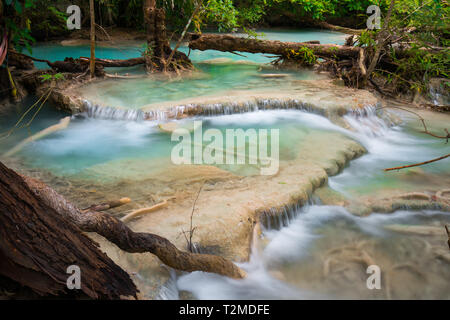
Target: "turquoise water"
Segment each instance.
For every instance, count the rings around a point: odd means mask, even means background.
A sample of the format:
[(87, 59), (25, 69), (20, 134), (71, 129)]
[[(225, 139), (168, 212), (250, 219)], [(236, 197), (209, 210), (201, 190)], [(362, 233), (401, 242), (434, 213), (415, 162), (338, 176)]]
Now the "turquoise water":
[[(57, 175), (66, 176), (76, 175), (91, 167), (115, 162), (126, 159), (133, 160), (139, 159), (148, 163), (156, 162), (155, 169), (158, 165), (164, 167), (171, 163), (171, 151), (178, 141), (171, 141), (171, 134), (161, 131), (155, 121), (116, 121), (87, 118), (83, 116), (78, 116), (73, 118), (68, 128), (27, 145), (18, 156), (22, 159), (26, 166), (48, 170)], [(295, 159), (299, 151), (298, 147), (303, 139), (308, 135), (324, 131), (316, 128), (314, 122), (329, 122), (324, 118), (297, 111), (281, 111), (274, 111), (251, 113), (243, 115), (220, 116), (208, 118), (198, 118), (202, 123), (204, 134), (209, 128), (219, 129), (224, 138), (223, 143), (223, 159), (229, 154), (245, 155), (245, 165), (226, 165), (218, 166), (233, 172), (243, 174), (258, 174), (261, 164), (251, 165), (249, 155), (250, 146), (253, 146), (247, 138), (244, 149), (234, 148), (230, 149), (225, 140), (226, 130), (233, 129), (255, 129), (258, 135), (260, 129), (268, 129), (268, 148), (270, 157), (271, 143), (271, 129), (279, 130), (280, 143), (279, 148), (280, 161)], [(56, 114), (48, 110), (39, 115), (38, 119), (29, 130), (21, 129), (20, 134), (12, 137), (7, 144), (0, 144), (1, 149), (5, 151), (14, 144), (27, 136), (57, 122), (54, 118)], [(192, 120), (187, 121), (176, 121), (182, 126), (191, 126)], [(191, 133), (191, 147), (193, 160), (195, 141)], [(205, 140), (201, 147), (203, 151), (210, 142)], [(111, 176), (117, 175), (117, 171), (112, 171)]]
[[(313, 29), (304, 31), (292, 30), (286, 30), (272, 31), (263, 29), (256, 32), (263, 34), (258, 38), (262, 39), (300, 42), (314, 40), (318, 40), (322, 43), (327, 43), (344, 44), (347, 35), (340, 33)], [(33, 47), (33, 56), (37, 58), (46, 59), (51, 61), (62, 60), (66, 57), (78, 58), (83, 56), (90, 57), (90, 50), (89, 46), (62, 46), (58, 44), (39, 44)], [(144, 42), (136, 42), (132, 44), (117, 44), (115, 48), (101, 47), (96, 47), (96, 57), (106, 59), (127, 59), (142, 56)], [(230, 53), (211, 50), (203, 51), (194, 50), (190, 52), (190, 58), (195, 62), (199, 62), (212, 59), (223, 58), (227, 58), (233, 60), (243, 60), (260, 63), (267, 63), (272, 60), (261, 54), (242, 53), (246, 58)], [(35, 62), (37, 68), (45, 68), (49, 67), (45, 63)], [(181, 46), (180, 51), (188, 54), (190, 50), (185, 46)]]
[[(266, 65), (273, 59), (261, 54), (242, 53), (245, 57), (226, 52), (222, 52), (211, 50), (203, 51), (193, 50), (189, 52), (186, 46), (179, 49), (189, 55), (197, 69), (191, 76), (165, 78), (147, 77), (136, 79), (111, 79), (88, 85), (82, 90), (82, 94), (89, 100), (105, 106), (122, 107), (135, 109), (152, 103), (179, 100), (187, 98), (219, 94), (232, 90), (250, 90), (273, 89), (283, 86), (288, 87), (296, 80), (318, 79), (325, 77), (308, 70), (296, 71), (279, 71)], [(285, 41), (300, 41), (319, 40), (324, 43), (343, 43), (346, 35), (334, 32), (312, 30), (308, 31), (272, 31), (260, 30), (265, 33), (259, 38), (274, 39)], [(62, 60), (67, 56), (75, 58), (82, 56), (90, 56), (89, 46), (64, 46), (52, 44), (53, 45), (38, 45), (33, 48), (33, 55), (38, 58), (43, 58), (51, 60)], [(117, 59), (125, 59), (141, 56), (142, 48), (142, 43), (136, 43), (119, 45), (115, 48), (101, 47), (96, 48), (96, 56), (100, 58)], [(144, 66), (137, 66), (132, 68), (107, 68), (107, 72), (145, 76)], [(263, 74), (280, 73), (286, 74), (287, 78), (273, 79), (263, 78)], [(47, 68), (46, 64), (39, 63), (35, 65), (40, 68)]]
[[(179, 100), (192, 97), (205, 96), (215, 94), (225, 94), (231, 90), (250, 90), (273, 89), (281, 87), (288, 87), (296, 80), (319, 79), (325, 77), (308, 70), (295, 71), (279, 71), (267, 65), (273, 59), (261, 54), (240, 53), (245, 56), (211, 50), (203, 51), (193, 50), (189, 52), (186, 46), (179, 49), (189, 55), (197, 69), (191, 76), (165, 78), (151, 77), (145, 77), (145, 72), (143, 66), (138, 66), (131, 68), (107, 68), (108, 73), (128, 74), (141, 76), (145, 78), (133, 79), (110, 79), (88, 85), (82, 90), (82, 94), (89, 100), (104, 106), (121, 107), (135, 109), (152, 103)], [(333, 43), (342, 44), (345, 40), (346, 35), (341, 33), (314, 30), (302, 31), (295, 31), (283, 30), (275, 31), (259, 30), (262, 34), (259, 38), (286, 41), (300, 41), (319, 40), (323, 43)], [(51, 60), (62, 60), (66, 57), (76, 58), (90, 55), (89, 46), (64, 46), (52, 44), (50, 45), (38, 45), (33, 48), (33, 55), (38, 58), (43, 58)], [(142, 43), (135, 42), (124, 44), (118, 44), (116, 48), (97, 47), (96, 54), (97, 58), (120, 59), (126, 59), (140, 56), (143, 50)], [(262, 76), (269, 73), (280, 73), (287, 74), (286, 78), (274, 79), (267, 79)], [(46, 63), (36, 63), (37, 68), (47, 68)]]
[[(237, 64), (229, 60), (220, 63), (197, 63), (197, 71), (188, 76), (159, 79), (154, 77), (149, 77), (134, 79), (108, 79), (100, 82), (89, 84), (81, 89), (82, 95), (88, 100), (103, 106), (120, 107), (131, 109), (139, 108), (152, 103), (182, 100), (188, 98), (195, 98), (212, 95), (228, 95), (228, 91), (237, 90), (267, 90), (275, 91), (280, 88), (285, 88), (295, 85), (295, 80), (321, 79), (325, 76), (318, 75), (312, 71), (304, 70), (300, 72), (288, 71), (279, 71), (272, 69), (265, 69), (258, 65), (250, 64)], [(273, 78), (266, 79), (262, 76), (268, 74), (281, 73), (287, 76), (279, 79)]]

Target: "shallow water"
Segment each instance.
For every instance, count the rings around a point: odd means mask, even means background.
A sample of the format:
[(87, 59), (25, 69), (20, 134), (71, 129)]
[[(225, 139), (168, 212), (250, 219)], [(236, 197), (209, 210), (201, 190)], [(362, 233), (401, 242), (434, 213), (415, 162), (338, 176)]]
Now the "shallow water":
[[(255, 90), (268, 89), (284, 86), (289, 87), (292, 80), (320, 79), (324, 77), (307, 70), (296, 72), (277, 71), (266, 65), (273, 59), (261, 54), (242, 53), (239, 55), (211, 50), (202, 51), (196, 50), (189, 51), (186, 46), (179, 49), (189, 55), (198, 70), (189, 76), (160, 79), (156, 77), (147, 77), (136, 79), (111, 79), (88, 85), (80, 93), (88, 99), (103, 106), (122, 107), (134, 109), (156, 102), (171, 101), (214, 94), (231, 90)], [(346, 35), (334, 32), (312, 30), (308, 31), (291, 31), (281, 30), (277, 32), (261, 30), (265, 33), (261, 38), (276, 39), (283, 41), (300, 41), (319, 40), (324, 43), (344, 43)], [(43, 58), (51, 60), (62, 60), (67, 56), (77, 58), (81, 56), (89, 56), (89, 46), (63, 46), (53, 45), (40, 45), (33, 47), (33, 55), (38, 58)], [(116, 44), (116, 48), (99, 47), (95, 50), (97, 58), (124, 59), (140, 56), (143, 50), (141, 43), (135, 42), (131, 44)], [(128, 74), (135, 76), (145, 76), (143, 65), (131, 68), (107, 68), (107, 72), (111, 73)], [(276, 79), (272, 78), (263, 78), (264, 74), (285, 73), (287, 78)], [(43, 68), (47, 66), (42, 63), (37, 63), (36, 67)]]
[[(197, 272), (181, 276), (172, 290), (190, 291), (197, 299), (450, 299), (450, 264), (444, 225), (450, 222), (449, 214), (436, 211), (398, 211), (392, 214), (373, 214), (367, 217), (356, 217), (341, 207), (316, 204), (285, 213), (290, 217), (288, 225), (279, 230), (265, 229), (259, 242), (254, 245), (250, 261), (239, 265), (250, 274), (245, 280), (238, 281), (214, 275)], [(367, 147), (368, 154), (352, 162), (340, 175), (330, 178), (329, 186), (350, 197), (376, 190), (400, 187), (413, 189), (414, 184), (394, 174), (386, 173), (381, 169), (411, 162), (422, 161), (447, 152), (448, 148), (445, 143), (412, 130), (415, 125), (415, 119), (410, 119), (398, 126), (389, 125), (373, 114), (368, 117), (346, 116), (346, 120), (357, 130), (353, 133), (335, 126), (336, 131), (343, 132)], [(365, 271), (369, 265), (378, 265), (381, 271), (381, 290), (368, 290), (366, 283), (369, 274)], [(432, 226), (437, 233), (433, 235), (405, 234), (397, 230), (390, 230), (390, 226)], [(449, 176), (449, 163), (444, 161), (421, 168), (425, 172)], [(420, 188), (424, 180), (419, 178), (415, 186)]]
[[(234, 280), (215, 275), (196, 272), (181, 276), (177, 282), (177, 290), (191, 291), (197, 299), (382, 299), (390, 298), (405, 299), (450, 299), (450, 272), (448, 261), (437, 259), (434, 253), (445, 245), (444, 237), (404, 235), (387, 230), (386, 226), (397, 224), (408, 225), (425, 224), (434, 226), (443, 230), (443, 225), (450, 222), (450, 216), (437, 212), (398, 212), (392, 215), (374, 214), (365, 218), (357, 218), (340, 207), (314, 205), (302, 209), (297, 218), (289, 226), (278, 231), (265, 231), (263, 240), (268, 244), (259, 253), (256, 247), (250, 261), (239, 265), (250, 274), (245, 280)], [(369, 290), (366, 285), (368, 264), (376, 264), (381, 268), (381, 290)]]

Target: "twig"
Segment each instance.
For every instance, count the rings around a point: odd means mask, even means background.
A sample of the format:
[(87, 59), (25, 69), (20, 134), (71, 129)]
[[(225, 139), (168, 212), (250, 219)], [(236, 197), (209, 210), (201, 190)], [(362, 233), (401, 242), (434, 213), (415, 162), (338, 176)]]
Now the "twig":
[(445, 227), (448, 237), (448, 244), (450, 250), (450, 231), (447, 225), (445, 225)]
[(196, 228), (194, 227), (193, 229), (193, 217), (195, 209), (196, 204), (200, 194), (202, 190), (205, 183), (205, 181), (200, 188), (194, 201), (190, 218), (190, 226), (189, 235), (188, 248), (191, 253), (193, 251), (192, 240), (194, 232)]
[(446, 158), (450, 157), (450, 154), (447, 154), (447, 155), (434, 159), (420, 163), (404, 166), (385, 169), (383, 170), (386, 171), (390, 171), (399, 170), (407, 168), (415, 167), (424, 165), (442, 160)]
[(421, 132), (429, 135), (436, 138), (442, 139), (446, 139), (447, 140), (446, 144), (450, 138), (450, 134), (448, 130), (446, 129), (444, 129), (447, 134), (446, 136), (440, 136), (429, 132), (425, 122), (425, 119), (417, 113), (407, 109), (400, 107), (391, 106), (387, 107), (380, 107), (375, 110), (391, 108), (398, 109), (411, 113), (417, 116), (420, 120), (424, 128), (424, 131), (421, 131)]

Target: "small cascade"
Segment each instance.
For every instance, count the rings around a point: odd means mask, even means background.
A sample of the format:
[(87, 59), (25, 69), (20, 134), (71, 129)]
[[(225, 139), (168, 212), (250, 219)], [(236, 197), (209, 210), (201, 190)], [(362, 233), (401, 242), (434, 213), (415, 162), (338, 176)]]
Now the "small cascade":
[(257, 99), (257, 100), (238, 103), (239, 102), (233, 102), (209, 104), (191, 104), (175, 106), (166, 111), (149, 111), (145, 112), (145, 119), (150, 120), (158, 120), (175, 119), (183, 117), (184, 115), (191, 116), (209, 116), (228, 115), (246, 113), (264, 110), (300, 110), (321, 115), (325, 115), (326, 111), (309, 104), (304, 103), (296, 99), (288, 99), (284, 100), (274, 99)]
[(288, 226), (299, 214), (305, 210), (305, 206), (299, 202), (294, 204), (286, 205), (280, 208), (272, 208), (268, 210), (263, 211), (260, 216), (260, 220), (261, 224), (265, 230), (279, 230), (283, 228)]
[(179, 300), (179, 291), (177, 285), (177, 277), (176, 272), (172, 269), (170, 267), (169, 271), (170, 273), (170, 277), (166, 283), (161, 287), (158, 295), (156, 299), (159, 300)]
[(88, 101), (84, 101), (84, 105), (85, 115), (90, 118), (106, 119), (115, 120), (120, 120), (137, 121), (145, 119), (145, 114), (142, 110), (136, 109), (122, 109), (111, 107), (106, 107), (94, 104)]
[(445, 105), (449, 105), (450, 103), (450, 96), (448, 92), (448, 86), (445, 82), (445, 79), (433, 79), (430, 81), (429, 88), (429, 94), (431, 98), (432, 104), (436, 106)]
[(395, 124), (393, 120), (389, 116), (387, 113), (383, 112), (380, 113), (380, 108), (377, 104), (376, 106), (366, 106), (366, 107), (348, 112), (344, 117), (347, 122), (358, 134), (360, 142), (368, 138), (383, 136), (387, 135), (391, 129)]
[[(104, 119), (125, 120), (135, 121), (142, 120), (146, 120), (165, 121), (169, 119), (179, 119), (185, 116), (213, 116), (239, 114), (268, 110), (297, 110), (320, 115), (327, 116), (327, 110), (295, 99), (255, 99), (257, 100), (242, 102), (230, 102), (210, 104), (191, 104), (175, 106), (165, 110), (158, 110), (144, 111), (140, 109), (123, 109), (111, 107), (105, 107), (86, 101), (84, 103), (85, 112), (88, 117)], [(365, 106), (367, 107), (349, 112), (349, 114), (360, 117), (376, 116), (376, 106)]]

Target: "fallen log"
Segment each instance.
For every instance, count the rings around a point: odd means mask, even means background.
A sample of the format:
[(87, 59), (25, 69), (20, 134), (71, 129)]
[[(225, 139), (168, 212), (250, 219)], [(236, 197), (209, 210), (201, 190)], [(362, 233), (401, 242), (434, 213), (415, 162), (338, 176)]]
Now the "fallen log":
[(203, 51), (208, 50), (216, 50), (224, 52), (241, 52), (258, 53), (273, 54), (286, 57), (291, 50), (297, 51), (305, 47), (312, 50), (315, 55), (319, 57), (332, 58), (358, 58), (360, 54), (360, 47), (345, 46), (332, 44), (321, 44), (305, 42), (285, 42), (270, 40), (263, 40), (247, 38), (237, 37), (230, 35), (206, 34), (196, 35), (191, 35), (191, 39), (189, 43), (189, 48)]

